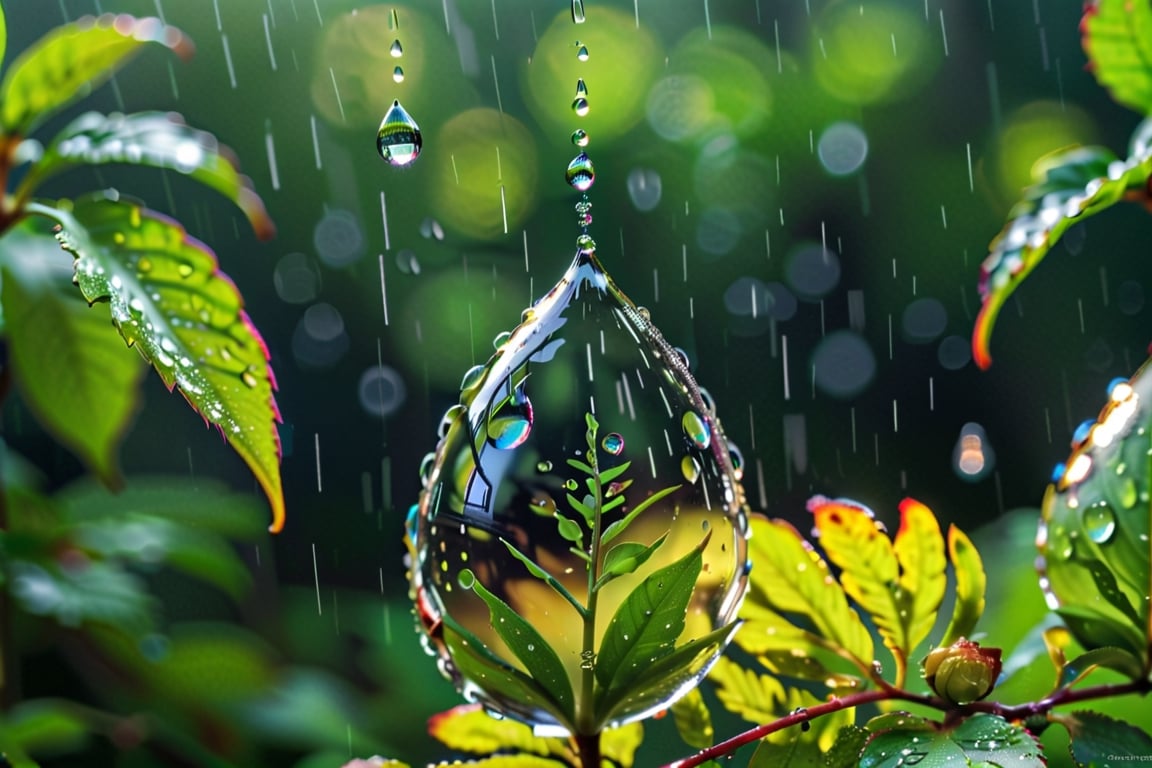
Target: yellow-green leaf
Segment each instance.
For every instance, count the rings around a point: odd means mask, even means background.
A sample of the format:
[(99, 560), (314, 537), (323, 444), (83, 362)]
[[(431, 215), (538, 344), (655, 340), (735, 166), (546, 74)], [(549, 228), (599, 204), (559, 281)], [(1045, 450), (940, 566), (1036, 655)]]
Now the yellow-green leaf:
[(532, 755), (500, 755), (473, 761), (462, 762), (457, 760), (433, 764), (433, 768), (570, 768), (570, 764)]
[(107, 80), (126, 62), (148, 44), (160, 44), (173, 50), (184, 59), (190, 56), (193, 49), (191, 42), (178, 30), (154, 18), (137, 18), (127, 15), (106, 14), (99, 17), (86, 17), (53, 30), (13, 61), (0, 85), (0, 129), (7, 136), (26, 136), (34, 127), (52, 114)]
[(1089, 66), (1099, 83), (1106, 88), (1115, 100), (1144, 114), (1152, 113), (1152, 5), (1143, 0), (1096, 0), (1086, 7), (1081, 27), (1083, 34), (1083, 46), (1090, 62)]
[(642, 743), (644, 735), (643, 728), (640, 721), (623, 726), (602, 731), (601, 742), (601, 752), (603, 757), (609, 759), (622, 768), (630, 768), (633, 764), (636, 752)]
[(6, 19), (2, 4), (0, 4), (0, 62), (2, 62), (6, 52), (7, 36)]
[(949, 646), (962, 637), (970, 636), (984, 610), (985, 602), (986, 577), (979, 552), (966, 534), (953, 524), (948, 530), (948, 552), (956, 580), (955, 591), (955, 601), (951, 618), (940, 644), (943, 647)]
[(778, 614), (792, 614), (807, 618), (815, 629), (815, 634), (847, 652), (865, 666), (870, 666), (873, 656), (872, 638), (855, 611), (850, 608), (843, 588), (832, 578), (826, 563), (794, 527), (785, 521), (753, 516), (751, 520), (752, 535), (749, 541), (749, 557), (754, 565), (749, 578), (749, 589), (741, 615), (761, 605)]
[(699, 688), (694, 688), (672, 705), (671, 711), (676, 728), (681, 737), (688, 746), (698, 749), (705, 749), (714, 743), (714, 729), (707, 705)]
[(146, 370), (137, 356), (128, 351), (109, 323), (107, 312), (89, 307), (71, 284), (67, 259), (51, 235), (35, 231), (34, 222), (26, 222), (8, 233), (0, 242), (0, 302), (3, 306), (8, 348), (19, 394), (42, 426), (109, 486), (118, 487), (121, 482), (118, 449), (139, 405), (139, 385)]
[(926, 505), (907, 497), (900, 503), (901, 523), (893, 542), (893, 548), (901, 570), (899, 585), (901, 601), (908, 606), (906, 616), (900, 616), (906, 631), (906, 650), (910, 653), (931, 631), (946, 590), (946, 562), (944, 550), (944, 540), (935, 516)]
[(475, 755), (487, 755), (502, 751), (511, 751), (540, 756), (569, 756), (565, 740), (554, 738), (542, 738), (534, 736), (531, 727), (509, 718), (497, 719), (491, 716), (478, 704), (458, 706), (433, 716), (429, 721), (428, 733), (450, 749)]
[(214, 425), (250, 467), (272, 506), (272, 531), (280, 531), (285, 517), (280, 472), (280, 445), (276, 425), (281, 418), (274, 398), (275, 383), (266, 346), (244, 309), (242, 299), (234, 284), (218, 270), (215, 257), (207, 246), (190, 237), (176, 221), (111, 196), (77, 201), (72, 211), (35, 206), (35, 210), (56, 219), (63, 226), (57, 236), (64, 248), (74, 254), (74, 277), (87, 302), (108, 301), (112, 319), (127, 343), (136, 347), (158, 372), (170, 390), (176, 387), (205, 421)]
[(781, 707), (787, 696), (782, 683), (774, 676), (760, 674), (753, 670), (744, 667), (726, 657), (721, 657), (709, 673), (709, 679), (716, 687), (716, 697), (725, 708), (751, 722), (759, 724), (772, 721), (781, 715)]

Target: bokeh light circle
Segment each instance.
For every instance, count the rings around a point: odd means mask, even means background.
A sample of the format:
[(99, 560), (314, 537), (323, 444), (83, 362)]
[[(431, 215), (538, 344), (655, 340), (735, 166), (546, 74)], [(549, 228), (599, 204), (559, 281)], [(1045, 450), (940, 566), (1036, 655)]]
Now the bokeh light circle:
[(913, 301), (903, 310), (901, 322), (904, 338), (911, 343), (926, 343), (934, 340), (944, 333), (947, 326), (947, 310), (939, 300), (929, 297), (924, 297)]
[(840, 260), (834, 252), (817, 243), (803, 246), (792, 251), (789, 255), (786, 268), (786, 278), (789, 286), (796, 295), (804, 299), (815, 300), (824, 297), (838, 285), (841, 274)]
[(388, 366), (376, 365), (366, 369), (361, 375), (358, 384), (358, 399), (361, 406), (367, 413), (380, 417), (388, 416), (398, 410), (406, 400), (407, 390), (404, 380), (396, 370)]
[(824, 393), (840, 399), (851, 398), (864, 390), (874, 378), (876, 370), (875, 355), (865, 339), (855, 331), (841, 330), (830, 333), (821, 340), (812, 354), (811, 363), (813, 367), (816, 386)]
[(867, 137), (861, 128), (855, 123), (843, 121), (831, 124), (822, 132), (817, 145), (817, 153), (821, 163), (827, 172), (835, 176), (845, 176), (853, 174), (861, 168), (867, 157), (869, 146)]
[(313, 301), (318, 295), (321, 285), (321, 276), (319, 268), (313, 260), (304, 254), (296, 252), (287, 254), (279, 259), (273, 271), (273, 282), (277, 295), (282, 301), (292, 304), (301, 304)]
[(346, 210), (333, 209), (326, 212), (316, 225), (313, 232), (313, 244), (321, 261), (332, 267), (343, 267), (360, 260), (365, 254), (366, 244), (362, 228), (354, 215)]

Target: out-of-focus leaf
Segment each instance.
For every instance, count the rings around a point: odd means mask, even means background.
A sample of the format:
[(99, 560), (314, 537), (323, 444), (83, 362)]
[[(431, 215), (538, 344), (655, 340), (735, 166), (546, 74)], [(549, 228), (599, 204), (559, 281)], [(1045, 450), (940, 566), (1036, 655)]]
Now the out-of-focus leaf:
[(47, 431), (71, 450), (108, 485), (119, 486), (121, 481), (117, 451), (136, 411), (140, 397), (139, 385), (146, 370), (137, 356), (128, 352), (108, 321), (106, 313), (89, 307), (71, 284), (65, 257), (52, 235), (36, 231), (34, 220), (15, 227), (0, 242), (0, 302), (3, 306), (9, 355), (21, 397)]
[(1090, 650), (1062, 666), (1057, 684), (1058, 687), (1071, 686), (1082, 680), (1098, 667), (1103, 667), (1114, 670), (1127, 677), (1134, 680), (1140, 679), (1143, 674), (1142, 662), (1130, 652), (1125, 649), (1114, 647), (1103, 647)]
[(58, 236), (63, 246), (75, 255), (75, 278), (88, 302), (109, 301), (112, 319), (129, 345), (135, 345), (159, 373), (170, 390), (176, 386), (201, 417), (215, 426), (249, 466), (268, 497), (273, 513), (272, 531), (278, 531), (284, 523), (284, 502), (280, 474), (280, 445), (276, 425), (281, 420), (273, 394), (276, 385), (265, 344), (243, 308), (241, 298), (234, 284), (218, 271), (216, 260), (208, 247), (188, 236), (180, 224), (139, 206), (112, 198), (79, 201), (73, 210), (40, 210), (63, 224)]
[(709, 710), (699, 688), (694, 688), (674, 703), (671, 708), (674, 723), (681, 737), (688, 746), (698, 749), (705, 749), (713, 744), (715, 735)]
[[(365, 759), (358, 758), (345, 763), (341, 768), (412, 768), (408, 764), (397, 760), (375, 756)], [(297, 763), (295, 768), (329, 768), (334, 762), (331, 755), (326, 754), (317, 758), (315, 762), (308, 760)]]
[(603, 757), (611, 760), (623, 768), (629, 768), (633, 765), (636, 752), (643, 741), (644, 735), (643, 727), (639, 721), (624, 726), (608, 729), (602, 732), (601, 741), (601, 752)]
[(11, 592), (18, 603), (31, 614), (51, 617), (65, 626), (78, 626), (84, 623), (93, 622), (117, 627), (132, 635), (143, 634), (151, 625), (153, 604), (141, 580), (112, 564), (88, 558), (73, 549), (64, 562), (54, 561), (38, 563), (19, 561), (11, 563), (9, 571)]
[(25, 136), (41, 121), (105, 81), (147, 44), (159, 44), (171, 49), (183, 58), (189, 57), (193, 49), (191, 42), (176, 28), (164, 24), (158, 19), (106, 14), (99, 17), (85, 17), (73, 23), (56, 28), (14, 60), (0, 85), (0, 130), (7, 135)]
[(7, 38), (7, 33), (6, 20), (2, 4), (0, 4), (0, 62), (2, 62), (6, 52)]
[(1098, 82), (1109, 91), (1114, 100), (1144, 114), (1152, 113), (1152, 6), (1145, 2), (1133, 2), (1129, 0), (1095, 0), (1086, 6), (1081, 28), (1083, 36), (1082, 43), (1089, 60), (1089, 65)]
[(751, 722), (758, 724), (772, 721), (781, 715), (780, 706), (787, 699), (784, 687), (777, 677), (758, 673), (722, 656), (709, 673), (709, 679), (716, 687), (717, 698), (725, 708)]
[(47, 178), (82, 164), (127, 163), (176, 170), (224, 195), (241, 209), (260, 238), (267, 239), (274, 235), (275, 229), (260, 197), (253, 189), (250, 180), (239, 173), (234, 154), (210, 133), (188, 126), (180, 115), (169, 112), (145, 112), (126, 115), (89, 112), (76, 118), (48, 144), (39, 162), (33, 164), (20, 186), (20, 192), (30, 194)]
[(52, 699), (37, 699), (18, 703), (0, 718), (0, 751), (9, 750), (36, 756), (62, 754), (78, 749), (85, 743), (92, 729), (69, 702)]
[(745, 607), (762, 606), (777, 614), (793, 614), (808, 620), (816, 630), (817, 636), (846, 651), (865, 665), (870, 665), (873, 657), (872, 638), (855, 611), (850, 608), (843, 587), (832, 578), (826, 563), (792, 525), (782, 520), (770, 520), (753, 515), (751, 522), (752, 535), (749, 541), (749, 557), (754, 564), (749, 580), (750, 588), (745, 600)]
[(570, 768), (570, 764), (534, 755), (500, 755), (473, 761), (462, 762), (457, 760), (433, 764), (432, 768)]
[(574, 703), (572, 687), (565, 667), (556, 652), (533, 625), (517, 613), (506, 603), (487, 589), (468, 569), (461, 573), (461, 586), (474, 591), (488, 607), (491, 625), (510, 650), (514, 653), (530, 676), (551, 696), (552, 704), (549, 709), (558, 712), (570, 722), (574, 720)]
[(853, 724), (848, 724), (839, 729), (836, 733), (832, 747), (825, 754), (825, 768), (857, 768), (860, 754), (870, 735), (867, 730)]
[(156, 661), (147, 666), (147, 684), (159, 695), (166, 699), (194, 704), (222, 704), (245, 701), (261, 696), (274, 684), (276, 677), (272, 656), (273, 650), (256, 636), (233, 626), (221, 624), (198, 624), (176, 626)]
[(1079, 766), (1108, 766), (1129, 761), (1145, 760), (1152, 752), (1152, 738), (1144, 731), (1128, 723), (1091, 711), (1078, 711), (1059, 717), (1058, 721), (1066, 727), (1071, 738), (1070, 749), (1073, 758)]
[(873, 718), (866, 727), (875, 734), (864, 747), (858, 765), (862, 768), (895, 768), (914, 764), (922, 768), (951, 768), (958, 765), (994, 765), (1000, 768), (1044, 768), (1046, 762), (1036, 739), (1022, 727), (1013, 725), (998, 716), (981, 713), (971, 715), (952, 730), (939, 730), (928, 720), (905, 713), (891, 713)]
[(782, 743), (765, 740), (760, 743), (748, 764), (748, 768), (826, 768), (823, 754), (816, 743), (800, 739), (801, 730), (799, 726), (793, 726), (784, 730), (791, 738), (790, 742)]
[(645, 673), (650, 665), (673, 653), (675, 642), (685, 627), (685, 614), (703, 564), (702, 552), (710, 537), (710, 532), (698, 546), (674, 562), (650, 574), (623, 600), (607, 626), (598, 652), (595, 668), (596, 679), (607, 692), (622, 691)]
[(534, 736), (531, 727), (511, 719), (497, 719), (491, 716), (477, 703), (458, 706), (429, 718), (428, 733), (450, 749), (475, 755), (488, 755), (496, 752), (511, 751), (541, 756), (571, 756), (565, 740), (554, 738), (542, 738)]
[(985, 605), (986, 576), (979, 552), (965, 533), (954, 525), (950, 525), (948, 533), (948, 552), (955, 576), (955, 599), (951, 619), (939, 644), (943, 646), (949, 646), (962, 637), (970, 636), (983, 612)]
[(1144, 200), (1145, 188), (1152, 171), (1152, 120), (1145, 120), (1134, 133), (1128, 158), (1121, 162), (1112, 151), (1102, 147), (1079, 147), (1054, 153), (1038, 161), (1033, 168), (1034, 184), (1024, 191), (1024, 199), (1012, 208), (1004, 227), (991, 243), (989, 254), (982, 263), (979, 289), (983, 302), (973, 329), (973, 357), (979, 366), (986, 369), (991, 365), (990, 338), (998, 314), (1010, 296), (1071, 226), (1089, 216), (1106, 209), (1129, 196)]
[[(371, 746), (377, 741), (366, 726), (363, 706), (348, 683), (320, 670), (296, 667), (290, 667), (277, 677), (274, 683), (260, 691), (258, 696), (234, 703), (229, 707), (248, 734), (257, 734), (266, 741), (289, 747), (314, 749), (324, 747), (335, 750), (343, 750), (341, 759), (347, 759), (347, 741), (349, 737), (363, 749), (377, 749)], [(402, 750), (378, 748), (382, 754), (398, 753)]]

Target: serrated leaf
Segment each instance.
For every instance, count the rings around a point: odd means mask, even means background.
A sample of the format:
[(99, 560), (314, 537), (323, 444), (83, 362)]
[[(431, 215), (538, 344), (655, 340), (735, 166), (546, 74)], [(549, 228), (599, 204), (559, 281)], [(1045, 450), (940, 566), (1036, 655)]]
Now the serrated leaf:
[(539, 756), (545, 756), (565, 754), (564, 741), (552, 738), (542, 738), (534, 736), (531, 727), (510, 718), (498, 719), (490, 716), (478, 703), (458, 706), (433, 716), (428, 721), (428, 733), (450, 749), (475, 755), (486, 755), (501, 751), (512, 751)]
[(1006, 301), (1071, 226), (1089, 216), (1109, 208), (1130, 194), (1142, 199), (1145, 187), (1152, 172), (1152, 146), (1149, 142), (1150, 121), (1146, 120), (1135, 132), (1129, 157), (1122, 162), (1108, 149), (1100, 147), (1079, 147), (1054, 153), (1038, 161), (1033, 168), (1034, 184), (1025, 190), (1023, 200), (1014, 206), (1003, 229), (992, 241), (988, 255), (982, 263), (979, 287), (982, 303), (973, 331), (973, 357), (980, 367), (986, 369), (991, 365), (990, 337), (998, 315)]
[(470, 583), (464, 583), (464, 574), (472, 574), (466, 570), (461, 572), (461, 586), (470, 589), (482, 599), (489, 609), (491, 626), (523, 665), (528, 674), (550, 695), (551, 703), (549, 710), (555, 712), (568, 722), (573, 721), (573, 690), (566, 670), (557, 653), (533, 625), (522, 617), (472, 575)]
[(748, 610), (762, 606), (778, 614), (790, 614), (802, 617), (811, 623), (817, 636), (844, 650), (866, 667), (870, 666), (873, 658), (872, 638), (855, 611), (849, 607), (844, 589), (833, 579), (825, 562), (791, 524), (781, 520), (770, 520), (754, 515), (751, 520), (752, 535), (749, 540), (749, 557), (754, 565), (749, 578), (750, 589), (744, 603)]
[(89, 112), (78, 117), (55, 136), (45, 149), (43, 155), (21, 182), (20, 191), (29, 194), (47, 178), (82, 164), (127, 163), (177, 171), (220, 193), (239, 207), (261, 240), (274, 236), (275, 229), (260, 197), (253, 189), (249, 179), (239, 173), (234, 154), (211, 133), (188, 126), (180, 115), (170, 112), (145, 112), (126, 115)]
[(264, 341), (248, 317), (235, 285), (217, 269), (216, 259), (208, 247), (190, 237), (178, 223), (131, 203), (105, 198), (77, 202), (72, 212), (41, 210), (61, 221), (60, 243), (75, 256), (74, 277), (87, 301), (109, 301), (114, 322), (129, 345), (135, 345), (161, 376), (169, 390), (175, 387), (206, 421), (217, 426), (223, 436), (248, 465), (267, 496), (273, 512), (272, 532), (279, 531), (284, 522), (284, 502), (280, 474), (280, 445), (276, 424), (281, 420), (274, 397), (275, 383)]
[(722, 656), (709, 672), (708, 678), (716, 687), (716, 697), (725, 708), (746, 720), (757, 724), (770, 722), (780, 716), (780, 707), (786, 696), (783, 684), (775, 676), (761, 674)]
[(951, 618), (939, 646), (948, 647), (962, 637), (969, 637), (983, 613), (985, 606), (986, 576), (979, 552), (966, 534), (954, 525), (950, 525), (947, 540), (949, 558), (952, 564), (955, 577), (955, 599)]
[(1144, 114), (1152, 113), (1152, 6), (1145, 2), (1133, 2), (1129, 0), (1096, 0), (1086, 7), (1081, 26), (1083, 47), (1089, 59), (1089, 66), (1099, 83), (1109, 91), (1114, 100)]
[(672, 705), (671, 712), (675, 726), (682, 740), (691, 748), (702, 749), (712, 746), (715, 734), (708, 707), (699, 688), (694, 688)]
[(602, 547), (605, 546), (625, 531), (629, 524), (653, 504), (679, 489), (681, 485), (677, 485), (662, 489), (647, 497), (622, 518), (614, 522), (605, 528), (601, 535), (600, 543)]
[(1116, 671), (1132, 680), (1139, 680), (1143, 675), (1143, 668), (1140, 660), (1126, 649), (1108, 646), (1089, 650), (1071, 661), (1065, 663), (1060, 670), (1057, 687), (1071, 686), (1081, 681), (1099, 667), (1104, 667)]
[(54, 29), (12, 61), (0, 86), (0, 129), (8, 136), (26, 136), (41, 121), (105, 81), (146, 45), (158, 44), (171, 49), (183, 58), (189, 57), (193, 49), (191, 42), (176, 28), (164, 24), (158, 19), (106, 14), (96, 18), (90, 16)]
[(703, 564), (702, 552), (711, 536), (709, 532), (700, 544), (674, 562), (654, 572), (643, 580), (621, 603), (607, 626), (598, 651), (595, 669), (596, 679), (608, 693), (625, 689), (645, 672), (646, 668), (673, 652), (676, 640), (684, 629), (686, 612)]
[(1144, 731), (1128, 723), (1091, 711), (1078, 711), (1060, 716), (1058, 721), (1067, 728), (1071, 741), (1069, 749), (1077, 765), (1091, 768), (1114, 765), (1120, 762), (1146, 760), (1152, 753), (1152, 738)]
[(646, 545), (636, 542), (623, 542), (612, 547), (606, 555), (603, 567), (603, 574), (596, 587), (602, 586), (602, 583), (607, 583), (608, 577), (617, 577), (635, 572), (640, 566), (644, 564), (667, 539), (667, 532), (650, 545)]
[(36, 232), (34, 222), (24, 222), (0, 239), (0, 303), (3, 307), (8, 350), (20, 396), (45, 429), (80, 458), (82, 462), (107, 484), (117, 488), (121, 482), (118, 457), (119, 446), (139, 405), (140, 383), (146, 371), (138, 357), (125, 350), (103, 311), (89, 308), (70, 283), (59, 246), (51, 235)]
[(1046, 764), (1041, 748), (1032, 735), (1023, 728), (1009, 723), (999, 716), (979, 713), (967, 717), (952, 730), (938, 730), (935, 724), (923, 718), (905, 713), (892, 713), (874, 718), (867, 724), (867, 729), (875, 734), (864, 747), (858, 765), (862, 768), (895, 768), (899, 766), (916, 765), (920, 768), (952, 768), (965, 765), (989, 764), (1004, 768), (1043, 768)]

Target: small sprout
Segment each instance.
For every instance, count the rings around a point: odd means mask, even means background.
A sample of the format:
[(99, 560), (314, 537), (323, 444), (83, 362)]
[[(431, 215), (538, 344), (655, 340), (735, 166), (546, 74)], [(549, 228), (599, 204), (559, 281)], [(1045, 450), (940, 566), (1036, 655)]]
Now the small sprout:
[(978, 643), (961, 638), (950, 646), (937, 648), (930, 652), (923, 663), (923, 676), (933, 690), (943, 699), (953, 704), (964, 705), (983, 699), (992, 691), (1001, 671), (1001, 648), (981, 648)]

